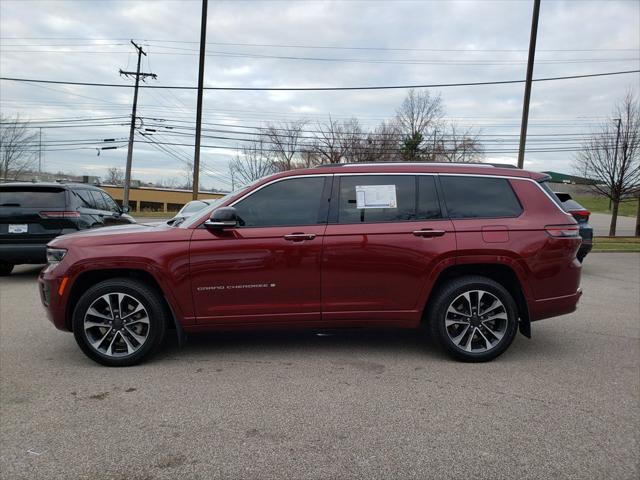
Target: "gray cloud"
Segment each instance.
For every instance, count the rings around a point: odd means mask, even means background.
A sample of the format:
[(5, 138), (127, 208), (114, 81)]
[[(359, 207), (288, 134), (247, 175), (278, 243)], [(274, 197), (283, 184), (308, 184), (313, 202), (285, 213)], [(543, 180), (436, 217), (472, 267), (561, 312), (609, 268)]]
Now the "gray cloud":
[[(532, 1), (304, 1), (210, 1), (208, 42), (460, 50), (465, 51), (395, 51), (314, 49), (208, 45), (206, 84), (224, 86), (280, 86), (365, 85), (460, 82), (524, 78)], [(150, 52), (143, 69), (158, 73), (158, 85), (196, 85), (200, 15), (200, 1), (26, 1), (4, 0), (0, 3), (1, 48), (0, 67), (3, 76), (118, 83), (118, 68), (135, 69), (135, 56), (127, 39), (135, 38)], [(640, 4), (635, 1), (546, 1), (542, 4), (535, 77), (640, 68)], [(304, 116), (312, 121), (332, 116), (357, 116), (367, 128), (392, 115), (406, 92), (395, 91), (351, 92), (206, 92), (204, 122), (258, 126), (267, 122)], [(37, 86), (0, 82), (2, 113), (18, 112), (27, 119), (123, 115), (121, 126), (46, 130), (46, 141), (69, 139), (126, 138), (132, 92), (128, 90), (54, 85)], [(614, 102), (628, 89), (638, 87), (638, 75), (534, 84), (532, 96), (530, 134), (582, 133), (607, 118)], [(494, 86), (441, 89), (448, 116), (465, 125), (474, 125), (485, 134), (518, 135), (523, 85)], [(193, 121), (195, 117), (195, 91), (142, 90), (139, 106), (142, 116)], [(124, 148), (95, 155), (95, 150), (46, 152), (46, 168), (95, 173), (111, 165), (124, 166), (126, 155)], [(140, 142), (135, 147), (134, 177), (149, 180), (179, 175), (184, 167), (175, 158)], [(225, 176), (233, 150), (203, 149), (204, 162), (220, 176), (203, 176), (205, 186), (228, 187)], [(215, 52), (226, 53), (371, 60), (429, 61), (420, 65), (316, 61), (233, 57)], [(570, 171), (571, 153), (529, 153), (527, 168)], [(516, 153), (490, 155), (493, 160), (515, 162)], [(185, 157), (192, 157), (192, 148), (173, 147)], [(202, 143), (234, 146), (238, 143), (206, 140)], [(164, 137), (189, 144), (191, 137)], [(493, 145), (487, 148), (515, 148), (515, 144)], [(576, 62), (581, 59), (599, 59), (604, 61)], [(49, 50), (74, 50), (55, 54)], [(600, 49), (636, 49), (604, 51)]]

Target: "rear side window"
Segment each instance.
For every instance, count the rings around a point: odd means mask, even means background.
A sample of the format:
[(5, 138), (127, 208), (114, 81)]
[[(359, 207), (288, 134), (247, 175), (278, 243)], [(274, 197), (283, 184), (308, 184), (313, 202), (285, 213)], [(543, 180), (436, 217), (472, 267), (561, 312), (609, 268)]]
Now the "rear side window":
[(562, 201), (552, 190), (549, 186), (546, 180), (541, 182), (539, 182), (539, 184), (542, 188), (557, 205), (563, 210), (563, 206)]
[(49, 188), (45, 187), (37, 187), (21, 186), (19, 187), (0, 187), (0, 207), (5, 206), (9, 206), (27, 208), (65, 208), (66, 200), (64, 189), (53, 187)]
[(487, 177), (457, 176), (441, 176), (441, 182), (449, 217), (458, 219), (469, 218), (493, 218), (516, 217), (521, 214), (522, 208), (516, 196), (507, 179)]
[[(416, 181), (415, 176), (407, 175), (364, 175), (360, 176), (340, 176), (338, 223), (345, 224), (407, 221), (416, 219)], [(372, 199), (379, 197), (381, 205), (392, 199), (390, 207), (375, 207), (375, 201), (363, 200), (363, 196), (358, 200), (358, 195), (363, 195)]]

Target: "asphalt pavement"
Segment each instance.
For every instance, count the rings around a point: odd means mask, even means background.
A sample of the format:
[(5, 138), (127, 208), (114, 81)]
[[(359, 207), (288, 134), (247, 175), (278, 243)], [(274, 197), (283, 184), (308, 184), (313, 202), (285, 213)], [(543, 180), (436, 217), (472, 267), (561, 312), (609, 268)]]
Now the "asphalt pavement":
[[(594, 234), (598, 236), (608, 236), (611, 219), (611, 214), (595, 213), (591, 213), (589, 222), (594, 229)], [(622, 216), (618, 216), (616, 228), (616, 236), (635, 236), (635, 224), (636, 220), (635, 217)]]
[(640, 254), (597, 253), (587, 257), (583, 278), (584, 295), (577, 313), (533, 324), (532, 340), (519, 336), (506, 354), (487, 364), (465, 364), (452, 361), (414, 331), (354, 331), (320, 336), (310, 332), (209, 334), (192, 338), (181, 350), (172, 337), (157, 356), (141, 366), (119, 369), (102, 367), (87, 359), (76, 346), (72, 335), (56, 331), (46, 318), (37, 295), (35, 267), (18, 267), (15, 274), (0, 281), (0, 479), (30, 479), (146, 480), (159, 479), (340, 479), (513, 478), (638, 479), (640, 466)]

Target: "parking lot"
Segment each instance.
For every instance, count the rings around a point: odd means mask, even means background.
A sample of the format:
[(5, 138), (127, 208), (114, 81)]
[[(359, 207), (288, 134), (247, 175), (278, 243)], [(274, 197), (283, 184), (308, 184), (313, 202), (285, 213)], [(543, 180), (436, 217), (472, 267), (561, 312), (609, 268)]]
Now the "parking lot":
[(46, 319), (38, 298), (36, 284), (37, 267), (18, 267), (11, 277), (0, 279), (1, 477), (8, 479), (63, 478), (103, 479), (314, 478), (595, 478), (634, 479), (639, 475), (640, 403), (640, 254), (599, 253), (588, 256), (583, 273), (584, 294), (578, 313), (534, 324), (532, 340), (519, 336), (506, 354), (488, 364), (464, 364), (451, 361), (413, 331), (353, 331), (332, 335), (298, 332), (212, 334), (192, 338), (181, 350), (173, 338), (151, 362), (127, 369), (108, 369), (91, 362), (77, 348), (72, 335), (56, 331)]

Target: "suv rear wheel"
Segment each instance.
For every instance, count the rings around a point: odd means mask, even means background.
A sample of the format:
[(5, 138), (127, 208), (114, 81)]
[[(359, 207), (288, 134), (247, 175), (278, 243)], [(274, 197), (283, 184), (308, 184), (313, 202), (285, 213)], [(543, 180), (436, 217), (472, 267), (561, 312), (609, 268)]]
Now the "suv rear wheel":
[(504, 352), (512, 342), (517, 332), (518, 315), (516, 305), (511, 295), (502, 285), (488, 278), (479, 276), (467, 276), (453, 280), (438, 291), (432, 302), (428, 319), (431, 334), (448, 354), (461, 361), (478, 362), (492, 360)]
[(122, 278), (100, 282), (87, 290), (79, 300), (73, 314), (73, 333), (78, 344), (85, 354), (95, 361), (108, 366), (130, 366), (138, 363), (151, 354), (162, 342), (165, 334), (167, 313), (161, 297), (157, 292), (138, 281)]
[(8, 276), (12, 271), (14, 267), (14, 264), (8, 262), (2, 261), (0, 261), (0, 276)]

